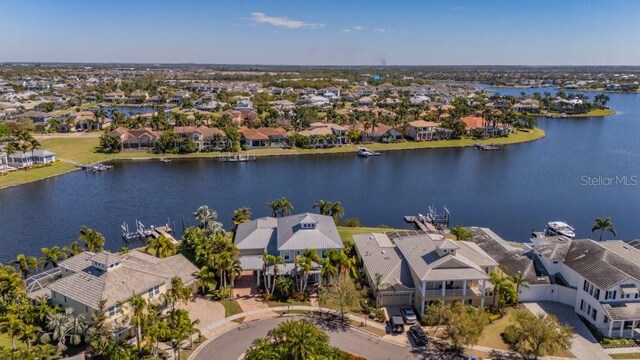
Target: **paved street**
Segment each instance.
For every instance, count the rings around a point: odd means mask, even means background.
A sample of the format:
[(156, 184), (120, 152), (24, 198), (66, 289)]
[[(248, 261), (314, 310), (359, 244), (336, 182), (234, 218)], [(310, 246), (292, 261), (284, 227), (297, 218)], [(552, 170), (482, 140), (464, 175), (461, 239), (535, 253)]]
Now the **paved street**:
[[(282, 322), (293, 318), (289, 317), (281, 317), (277, 318), (266, 319), (243, 324), (229, 331), (205, 345), (193, 359), (198, 360), (236, 360), (248, 349), (255, 338), (266, 336), (267, 332)], [(351, 329), (325, 329), (330, 337), (331, 344), (351, 353), (359, 355), (369, 359), (415, 359), (420, 358), (411, 353), (411, 348), (388, 343), (376, 338)]]

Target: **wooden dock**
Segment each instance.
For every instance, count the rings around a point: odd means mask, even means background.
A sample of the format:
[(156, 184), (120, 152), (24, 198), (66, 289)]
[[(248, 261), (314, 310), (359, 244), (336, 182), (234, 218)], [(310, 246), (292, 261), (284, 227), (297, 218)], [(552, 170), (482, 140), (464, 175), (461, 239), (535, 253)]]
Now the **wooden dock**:
[(418, 216), (404, 216), (404, 218), (405, 222), (414, 224), (419, 230), (426, 232), (436, 232), (437, 230), (432, 224), (426, 221), (427, 220)]
[(121, 226), (123, 234), (123, 239), (126, 241), (137, 240), (141, 240), (145, 241), (149, 238), (157, 238), (161, 236), (164, 236), (168, 238), (175, 244), (179, 243), (171, 234), (173, 231), (169, 225), (169, 221), (165, 226), (154, 226), (146, 227), (140, 222), (136, 219), (136, 226), (135, 231), (130, 231), (127, 223), (123, 223)]

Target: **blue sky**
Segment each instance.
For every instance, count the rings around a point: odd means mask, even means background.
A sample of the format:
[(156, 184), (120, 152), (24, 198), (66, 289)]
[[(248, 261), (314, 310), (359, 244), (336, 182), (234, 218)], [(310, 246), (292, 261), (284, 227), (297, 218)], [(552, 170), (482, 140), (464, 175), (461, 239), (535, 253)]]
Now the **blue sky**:
[(640, 65), (640, 1), (634, 0), (509, 0), (480, 1), (462, 0), (440, 1), (383, 1), (371, 0), (275, 1), (119, 0), (1, 0), (0, 5), (0, 61), (125, 62), (169, 63), (181, 62), (263, 64), (331, 64), (354, 65), (362, 64), (495, 65)]

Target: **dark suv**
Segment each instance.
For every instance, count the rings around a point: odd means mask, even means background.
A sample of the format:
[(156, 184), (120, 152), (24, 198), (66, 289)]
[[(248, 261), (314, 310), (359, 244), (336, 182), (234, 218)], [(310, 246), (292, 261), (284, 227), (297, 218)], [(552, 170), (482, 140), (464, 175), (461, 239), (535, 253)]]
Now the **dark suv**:
[(411, 326), (409, 332), (413, 338), (416, 345), (419, 346), (426, 346), (428, 341), (427, 338), (426, 334), (422, 328), (422, 327), (418, 325), (413, 325), (415, 326)]
[(389, 322), (390, 327), (392, 332), (396, 333), (400, 333), (404, 332), (404, 321), (402, 317), (398, 315), (393, 315), (395, 316), (392, 316)]

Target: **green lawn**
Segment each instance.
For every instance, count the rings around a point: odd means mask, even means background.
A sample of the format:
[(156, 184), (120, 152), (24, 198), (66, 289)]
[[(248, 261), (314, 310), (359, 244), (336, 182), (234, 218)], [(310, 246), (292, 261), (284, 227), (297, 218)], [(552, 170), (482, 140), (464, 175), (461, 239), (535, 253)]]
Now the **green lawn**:
[(42, 167), (34, 168), (27, 170), (14, 171), (1, 176), (0, 177), (0, 189), (32, 182), (67, 173), (76, 169), (75, 165), (59, 161), (51, 165)]
[(613, 359), (640, 359), (640, 353), (636, 352), (637, 353), (628, 353), (610, 354), (609, 356)]
[(366, 233), (374, 233), (372, 232), (382, 233), (391, 232), (399, 229), (388, 228), (374, 227), (350, 227), (338, 226), (337, 228), (340, 236), (343, 241), (347, 240), (348, 241), (352, 241), (352, 235)]
[(292, 306), (311, 306), (311, 305), (310, 301), (296, 301), (292, 299), (290, 299), (286, 302), (274, 301), (269, 301), (268, 304), (269, 307)]
[(240, 306), (236, 300), (224, 300), (220, 303), (224, 306), (225, 312), (225, 317), (229, 317), (243, 312), (242, 308)]

